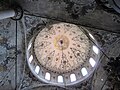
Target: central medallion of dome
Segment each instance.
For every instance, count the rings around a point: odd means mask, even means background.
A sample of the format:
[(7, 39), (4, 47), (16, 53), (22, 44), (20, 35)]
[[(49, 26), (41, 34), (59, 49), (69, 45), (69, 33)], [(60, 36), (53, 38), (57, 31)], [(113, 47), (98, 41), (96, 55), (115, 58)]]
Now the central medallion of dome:
[(81, 31), (81, 28), (75, 25), (66, 23), (57, 23), (59, 24), (54, 24), (48, 27), (42, 29), (38, 34), (35, 39), (34, 44), (34, 51), (37, 59), (40, 64), (47, 69), (51, 71), (61, 73), (65, 73), (76, 69), (83, 65), (89, 57), (90, 53), (91, 46), (92, 46), (90, 42), (89, 41), (88, 37)]
[(59, 35), (55, 37), (54, 41), (54, 45), (57, 49), (62, 50), (64, 50), (68, 48), (69, 44), (69, 40), (66, 36), (62, 35)]

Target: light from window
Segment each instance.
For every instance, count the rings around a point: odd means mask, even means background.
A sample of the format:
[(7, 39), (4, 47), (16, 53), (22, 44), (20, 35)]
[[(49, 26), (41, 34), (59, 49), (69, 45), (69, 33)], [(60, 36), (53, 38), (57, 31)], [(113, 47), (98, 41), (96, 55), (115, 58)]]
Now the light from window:
[(29, 50), (31, 48), (32, 44), (33, 43), (29, 44), (28, 49)]
[(94, 59), (92, 58), (89, 59), (89, 63), (90, 63), (92, 67), (94, 67), (96, 63)]
[(71, 82), (72, 82), (76, 81), (76, 77), (75, 74), (71, 74), (70, 77)]
[(95, 39), (92, 34), (89, 33), (89, 35), (92, 39), (96, 40)]
[(58, 76), (58, 82), (61, 83), (63, 82), (63, 76)]
[(86, 76), (88, 73), (86, 69), (87, 68), (82, 68), (81, 71), (83, 76)]
[(47, 72), (45, 76), (46, 81), (47, 80), (50, 80), (50, 73)]
[(31, 63), (33, 59), (33, 55), (31, 55), (28, 60), (29, 60), (30, 64)]
[(103, 81), (103, 79), (100, 80)]
[(38, 75), (40, 68), (39, 66), (36, 66), (35, 71)]
[(99, 51), (97, 47), (95, 46), (93, 46), (93, 50), (97, 55), (99, 52)]

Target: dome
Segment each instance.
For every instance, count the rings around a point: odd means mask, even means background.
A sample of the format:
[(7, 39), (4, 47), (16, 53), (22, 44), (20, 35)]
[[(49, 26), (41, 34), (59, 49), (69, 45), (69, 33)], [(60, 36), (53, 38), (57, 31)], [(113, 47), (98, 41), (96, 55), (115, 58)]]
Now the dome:
[(49, 25), (41, 29), (34, 35), (33, 36), (28, 45), (27, 54), (27, 59), (29, 67), (33, 74), (40, 80), (47, 83), (59, 85), (71, 85), (76, 84), (84, 80), (91, 75), (96, 67), (100, 56), (99, 49), (92, 43), (90, 39), (92, 39), (97, 45), (97, 42), (91, 33), (90, 33), (84, 28), (83, 27), (68, 23), (58, 23), (50, 25)]

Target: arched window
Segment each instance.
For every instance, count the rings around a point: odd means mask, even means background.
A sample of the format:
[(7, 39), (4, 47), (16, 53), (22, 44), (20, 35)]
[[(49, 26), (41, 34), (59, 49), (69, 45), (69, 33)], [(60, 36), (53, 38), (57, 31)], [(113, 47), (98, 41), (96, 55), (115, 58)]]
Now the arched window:
[(40, 68), (39, 66), (36, 66), (35, 71), (38, 75)]
[(75, 74), (71, 74), (70, 77), (71, 82), (72, 82), (76, 81), (76, 77)]
[(88, 73), (86, 69), (87, 68), (82, 68), (81, 71), (83, 76), (86, 76)]
[(99, 51), (97, 47), (95, 46), (93, 46), (93, 50), (97, 55), (99, 52)]
[(45, 79), (48, 80), (50, 80), (50, 73), (47, 72), (45, 75)]
[(95, 39), (92, 34), (89, 33), (89, 35), (94, 41)]
[(29, 44), (28, 49), (29, 50), (31, 48), (32, 44), (33, 43)]
[(28, 60), (29, 60), (30, 64), (31, 63), (33, 59), (33, 55), (31, 55)]
[(94, 59), (92, 58), (89, 59), (89, 63), (90, 63), (92, 67), (94, 67), (96, 63)]
[(58, 82), (61, 83), (63, 82), (63, 76), (58, 76)]

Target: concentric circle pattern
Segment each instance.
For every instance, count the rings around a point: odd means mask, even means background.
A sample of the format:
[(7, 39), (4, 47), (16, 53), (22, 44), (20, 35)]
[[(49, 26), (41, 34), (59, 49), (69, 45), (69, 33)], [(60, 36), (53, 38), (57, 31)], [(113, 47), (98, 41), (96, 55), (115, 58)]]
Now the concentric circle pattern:
[(40, 64), (40, 65), (44, 67), (48, 70), (59, 73), (64, 73), (72, 71), (78, 68), (82, 65), (88, 60), (90, 55), (90, 51), (92, 47), (92, 45), (89, 40), (87, 36), (82, 32), (81, 28), (75, 25), (66, 23), (59, 23), (51, 25), (48, 27), (46, 27), (41, 30), (40, 31), (37, 35), (34, 41), (34, 52), (38, 61)]

